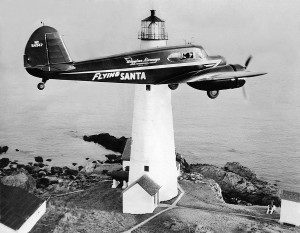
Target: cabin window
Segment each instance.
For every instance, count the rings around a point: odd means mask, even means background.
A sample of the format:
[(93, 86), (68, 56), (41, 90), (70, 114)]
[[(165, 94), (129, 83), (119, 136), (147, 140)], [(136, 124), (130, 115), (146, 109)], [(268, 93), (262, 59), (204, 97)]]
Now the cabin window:
[(194, 53), (192, 52), (186, 52), (182, 54), (182, 58), (180, 59), (193, 59), (194, 57)]
[(144, 166), (144, 171), (149, 172), (149, 166)]
[(129, 166), (126, 166), (125, 169), (125, 171), (129, 171)]

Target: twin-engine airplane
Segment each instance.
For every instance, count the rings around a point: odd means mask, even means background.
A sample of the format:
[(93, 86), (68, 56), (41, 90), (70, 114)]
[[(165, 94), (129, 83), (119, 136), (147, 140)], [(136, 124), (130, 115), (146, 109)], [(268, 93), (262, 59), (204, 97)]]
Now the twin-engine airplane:
[(42, 82), (38, 84), (38, 89), (43, 90), (45, 86), (46, 81), (50, 79), (85, 81), (138, 84), (146, 84), (146, 89), (150, 90), (151, 85), (168, 85), (170, 89), (174, 90), (182, 83), (186, 83), (190, 86), (196, 89), (206, 91), (209, 98), (213, 99), (217, 97), (220, 90), (237, 88), (242, 87), (245, 83), (245, 78), (263, 75), (267, 73), (246, 71), (246, 69), (251, 59), (251, 55), (247, 60), (244, 66), (236, 64), (235, 65), (227, 64), (225, 59), (221, 56), (208, 56), (204, 49), (200, 46), (192, 45), (188, 45), (169, 47), (161, 47), (152, 49), (136, 51), (97, 59), (77, 62), (72, 61), (70, 57), (63, 41), (57, 30), (48, 26), (43, 26), (34, 31), (26, 45), (24, 59), (24, 65), (28, 73), (37, 77), (42, 78)]

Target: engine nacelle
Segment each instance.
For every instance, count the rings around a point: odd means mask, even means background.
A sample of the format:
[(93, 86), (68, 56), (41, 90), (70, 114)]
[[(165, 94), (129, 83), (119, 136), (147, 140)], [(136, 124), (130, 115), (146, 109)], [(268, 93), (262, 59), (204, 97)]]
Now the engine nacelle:
[(174, 90), (178, 88), (179, 84), (177, 83), (171, 83), (173, 84), (168, 84), (168, 87), (172, 90)]
[(243, 86), (246, 82), (245, 80), (241, 79), (231, 79), (229, 80), (217, 80), (205, 81), (186, 83), (190, 86), (196, 89), (206, 91), (221, 90), (238, 88)]

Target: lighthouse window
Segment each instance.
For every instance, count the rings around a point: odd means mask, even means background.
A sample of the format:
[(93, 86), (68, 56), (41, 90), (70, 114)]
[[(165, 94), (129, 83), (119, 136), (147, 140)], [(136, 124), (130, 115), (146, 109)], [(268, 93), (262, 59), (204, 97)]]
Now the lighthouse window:
[(149, 166), (144, 166), (144, 171), (149, 172)]

